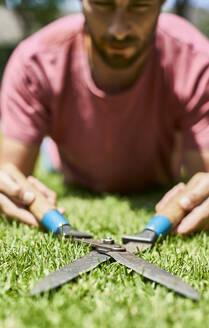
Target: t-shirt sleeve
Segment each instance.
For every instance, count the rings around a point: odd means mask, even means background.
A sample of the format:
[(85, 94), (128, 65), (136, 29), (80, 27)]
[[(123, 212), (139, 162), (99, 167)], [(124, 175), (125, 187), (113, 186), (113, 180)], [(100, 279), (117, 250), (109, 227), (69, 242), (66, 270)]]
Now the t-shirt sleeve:
[(182, 120), (182, 128), (184, 145), (184, 149), (190, 149), (209, 150), (209, 57), (208, 60), (208, 64), (199, 71), (199, 74), (192, 78), (193, 82), (191, 86), (190, 94), (185, 104), (184, 113)]
[(176, 59), (176, 64), (173, 70), (173, 83), (172, 88), (176, 97), (177, 101), (175, 113), (176, 117), (176, 126), (182, 133), (184, 150), (209, 150), (209, 42), (205, 42), (206, 50), (208, 49), (208, 53), (201, 51), (195, 51), (187, 47)]
[(0, 103), (1, 115), (1, 126), (3, 135), (20, 141), (27, 144), (40, 144), (44, 136), (48, 133), (50, 117), (50, 114), (47, 102), (49, 95), (49, 89), (46, 82), (47, 82), (40, 60), (36, 55), (25, 57), (24, 50), (20, 45), (11, 56), (4, 73), (1, 89)]
[(209, 40), (192, 25), (187, 21), (173, 14), (164, 14), (160, 16), (160, 25), (158, 42), (158, 46), (161, 56), (161, 63), (164, 68), (165, 76), (165, 80), (170, 89), (169, 94), (171, 95), (172, 101), (170, 113), (174, 116), (175, 127), (181, 131), (183, 136), (184, 150), (209, 150)]

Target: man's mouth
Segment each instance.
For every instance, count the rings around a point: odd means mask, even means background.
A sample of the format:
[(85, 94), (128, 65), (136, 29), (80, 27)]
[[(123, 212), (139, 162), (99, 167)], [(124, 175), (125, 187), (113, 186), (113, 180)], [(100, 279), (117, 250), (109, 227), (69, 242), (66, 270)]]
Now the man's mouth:
[(135, 46), (135, 43), (131, 42), (133, 43), (128, 42), (130, 43), (118, 43), (120, 42), (116, 43), (110, 42), (108, 44), (107, 42), (105, 46), (112, 49), (124, 49), (131, 48)]
[(134, 48), (133, 44), (123, 44), (109, 43), (111, 44), (106, 44), (106, 51), (111, 55), (123, 55), (128, 57), (133, 54), (134, 50), (135, 52), (135, 46)]
[(118, 50), (122, 49), (125, 49), (130, 47), (130, 44), (108, 44), (107, 47), (114, 49), (120, 49)]

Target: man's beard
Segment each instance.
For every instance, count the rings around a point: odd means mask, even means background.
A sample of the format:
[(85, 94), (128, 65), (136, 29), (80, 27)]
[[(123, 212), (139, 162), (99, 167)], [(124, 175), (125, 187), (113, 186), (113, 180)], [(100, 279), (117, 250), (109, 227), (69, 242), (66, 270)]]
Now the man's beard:
[[(128, 37), (125, 39), (121, 41), (116, 40), (114, 37), (110, 36), (103, 37), (101, 40), (101, 45), (96, 41), (88, 26), (87, 28), (88, 32), (89, 35), (92, 41), (93, 46), (96, 50), (101, 58), (107, 65), (113, 69), (126, 69), (133, 65), (138, 59), (143, 52), (146, 47), (146, 45), (137, 48), (137, 44), (140, 44), (140, 40), (135, 37)], [(128, 58), (122, 54), (118, 54), (116, 53), (111, 55), (106, 52), (105, 49), (105, 45), (112, 46), (110, 45), (122, 46), (124, 45), (128, 47), (132, 47), (136, 48), (136, 50), (134, 54)]]

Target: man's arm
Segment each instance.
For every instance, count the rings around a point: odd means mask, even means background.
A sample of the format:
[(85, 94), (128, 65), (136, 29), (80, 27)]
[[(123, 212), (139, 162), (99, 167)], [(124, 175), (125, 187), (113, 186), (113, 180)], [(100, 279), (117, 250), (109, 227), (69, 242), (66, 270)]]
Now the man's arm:
[[(30, 44), (27, 48), (25, 43), (21, 43), (11, 56), (5, 70), (1, 86), (1, 96), (0, 100), (1, 114), (1, 128), (3, 136), (1, 141), (0, 152), (0, 188), (0, 211), (8, 217), (12, 218), (16, 217), (20, 221), (30, 224), (37, 224), (36, 220), (26, 208), (22, 208), (22, 205), (29, 205), (33, 200), (35, 196), (30, 193), (19, 186), (15, 179), (3, 170), (3, 164), (10, 163), (16, 165), (18, 169), (28, 176), (33, 172), (34, 166), (38, 155), (40, 143), (44, 136), (48, 133), (50, 121), (50, 114), (49, 109), (51, 101), (51, 91), (42, 61), (34, 49), (30, 52)], [(55, 205), (56, 195), (32, 176), (27, 179)]]
[(7, 137), (3, 137), (1, 142), (0, 161), (1, 165), (8, 162), (12, 163), (16, 166), (27, 176), (32, 174), (34, 167), (39, 151), (39, 145), (28, 145), (14, 139), (9, 138)]

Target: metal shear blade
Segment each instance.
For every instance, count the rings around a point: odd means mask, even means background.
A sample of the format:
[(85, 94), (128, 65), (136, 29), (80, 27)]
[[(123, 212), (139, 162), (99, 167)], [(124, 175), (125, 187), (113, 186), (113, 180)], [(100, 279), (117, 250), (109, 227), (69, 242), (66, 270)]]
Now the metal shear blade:
[(40, 280), (35, 287), (31, 290), (31, 294), (34, 295), (60, 286), (86, 272), (88, 272), (96, 267), (112, 258), (115, 261), (129, 268), (147, 278), (155, 282), (163, 285), (186, 297), (196, 300), (199, 298), (198, 293), (190, 286), (177, 277), (140, 258), (126, 250), (126, 247), (115, 243), (111, 238), (107, 238), (100, 240), (74, 238), (74, 240), (80, 243), (84, 243), (91, 246), (94, 250), (90, 252), (90, 253), (55, 272)]

